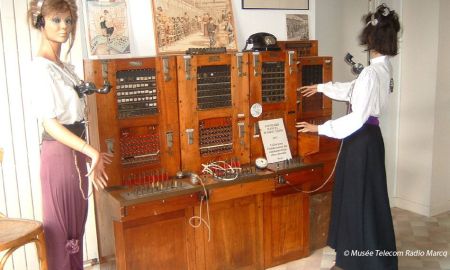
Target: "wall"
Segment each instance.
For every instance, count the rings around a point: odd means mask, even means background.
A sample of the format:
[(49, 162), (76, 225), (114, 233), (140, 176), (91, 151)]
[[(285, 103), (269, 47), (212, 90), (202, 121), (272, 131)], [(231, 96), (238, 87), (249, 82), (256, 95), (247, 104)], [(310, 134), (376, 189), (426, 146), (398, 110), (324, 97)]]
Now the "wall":
[[(416, 212), (425, 215), (433, 214), (430, 203), (432, 199), (436, 203), (442, 201), (441, 194), (445, 189), (441, 191), (436, 190), (443, 186), (442, 179), (449, 169), (444, 169), (435, 162), (440, 163), (448, 157), (448, 139), (438, 135), (438, 125), (445, 121), (445, 112), (448, 118), (448, 102), (445, 106), (438, 98), (447, 96), (443, 89), (445, 82), (440, 84), (440, 90), (437, 89), (438, 75), (443, 77), (443, 70), (438, 74), (438, 60), (441, 56), (438, 44), (443, 45), (446, 35), (442, 36), (441, 44), (439, 38), (440, 24), (446, 20), (440, 18), (439, 14), (440, 4), (439, 0), (428, 1), (426, 6), (419, 0), (403, 1), (403, 12), (402, 16), (404, 28), (402, 53), (401, 64), (401, 92), (399, 118), (398, 151), (398, 181), (396, 205), (401, 208)], [(439, 65), (444, 68), (447, 64), (440, 60)], [(448, 52), (444, 53), (441, 48), (441, 53), (448, 58)], [(436, 144), (442, 141), (444, 145)], [(450, 209), (447, 204), (446, 210)]]
[(450, 10), (450, 1), (441, 0), (439, 6), (439, 23), (438, 34), (439, 38), (438, 45), (437, 78), (435, 106), (435, 116), (434, 127), (435, 125), (433, 152), (433, 164), (431, 190), (430, 215), (434, 215), (450, 209), (450, 182), (448, 178), (450, 174), (450, 167), (448, 163), (450, 147), (450, 90), (450, 81), (448, 77), (450, 73), (450, 52), (448, 48), (450, 48), (450, 17), (447, 15)]
[[(317, 0), (316, 5), (316, 35), (319, 42), (319, 55), (328, 55), (333, 57), (333, 80), (340, 82), (350, 81), (356, 78), (351, 72), (350, 66), (344, 62), (344, 57), (349, 51), (354, 57), (354, 61), (367, 65), (367, 54), (363, 52), (364, 48), (359, 45), (357, 38), (362, 26), (360, 21), (362, 14), (367, 13), (368, 7), (368, 2), (364, 1), (344, 0), (340, 1), (326, 0)], [(347, 111), (347, 107), (346, 103), (333, 101), (333, 118), (345, 115)]]
[[(402, 93), (402, 79), (400, 75), (401, 68), (402, 68), (400, 64), (403, 57), (402, 49), (404, 45), (403, 40), (402, 33), (402, 29), (399, 34), (399, 55), (390, 58), (393, 67), (394, 91), (390, 95), (388, 103), (383, 114), (380, 118), (380, 125), (382, 132), (385, 145), (385, 159), (388, 191), (390, 198), (391, 206), (395, 206), (393, 197), (395, 197), (398, 183), (397, 178), (398, 142), (399, 110), (400, 97)], [(390, 8), (396, 11), (400, 18), (401, 23), (403, 23), (402, 8), (402, 0), (390, 0), (382, 1), (376, 0), (373, 4), (377, 6), (382, 3), (386, 3)]]
[[(316, 0), (309, 0), (309, 10), (266, 10), (242, 9), (242, 0), (231, 0), (237, 36), (238, 48), (240, 51), (244, 48), (246, 39), (252, 34), (258, 32), (268, 32), (273, 34), (280, 40), (286, 40), (287, 38), (285, 14), (308, 14), (310, 26), (310, 38), (315, 39), (315, 4)], [(138, 57), (155, 56), (156, 54), (152, 14), (152, 8), (151, 1), (129, 1), (129, 10), (131, 25), (131, 35), (134, 41), (132, 48), (132, 56)]]

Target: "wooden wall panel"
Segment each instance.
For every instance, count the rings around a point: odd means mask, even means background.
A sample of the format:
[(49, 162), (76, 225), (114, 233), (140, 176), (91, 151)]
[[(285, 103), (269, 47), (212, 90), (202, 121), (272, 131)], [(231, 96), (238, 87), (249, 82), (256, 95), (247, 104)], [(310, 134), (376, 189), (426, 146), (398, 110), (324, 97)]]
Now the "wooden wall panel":
[[(263, 216), (262, 209), (263, 199), (262, 195), (255, 195), (242, 198), (236, 199), (210, 204), (210, 214), (211, 241), (208, 243), (208, 233), (206, 229), (201, 230), (200, 233), (196, 232), (196, 237), (201, 241), (204, 246), (204, 261), (205, 268), (198, 268), (208, 270), (230, 269), (241, 270), (254, 270), (263, 269)], [(196, 213), (199, 214), (197, 208)]]
[(279, 196), (267, 193), (264, 197), (264, 217), (265, 257), (264, 259), (266, 268), (281, 264), (290, 261), (305, 257), (309, 254), (309, 199), (307, 194), (295, 193)]
[(187, 210), (181, 210), (131, 222), (127, 222), (123, 224), (124, 241), (123, 252), (124, 250), (126, 261), (126, 266), (124, 270), (142, 269), (155, 270), (162, 269), (173, 270), (196, 269), (193, 264), (192, 258), (195, 251), (194, 248), (189, 246), (192, 242), (189, 239), (189, 235), (193, 233), (193, 228), (186, 226), (188, 219)]
[(309, 223), (310, 231), (309, 236), (310, 240), (310, 244), (309, 247), (311, 251), (325, 247), (327, 244), (328, 233), (330, 218), (331, 209), (332, 193), (331, 191), (330, 191), (310, 196), (310, 218), (309, 216), (310, 224)]

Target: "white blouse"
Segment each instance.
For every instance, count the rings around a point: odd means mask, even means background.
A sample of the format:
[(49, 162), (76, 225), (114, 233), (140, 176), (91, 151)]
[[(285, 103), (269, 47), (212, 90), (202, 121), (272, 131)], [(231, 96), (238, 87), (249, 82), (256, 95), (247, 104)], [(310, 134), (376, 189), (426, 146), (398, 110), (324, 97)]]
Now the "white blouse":
[(349, 101), (351, 105), (351, 112), (344, 116), (334, 120), (330, 120), (318, 126), (318, 133), (330, 137), (340, 139), (345, 138), (356, 131), (363, 126), (370, 116), (379, 117), (385, 105), (391, 88), (392, 68), (389, 58), (386, 56), (380, 56), (370, 60), (370, 65), (363, 70), (356, 80), (346, 83), (334, 83), (330, 82), (323, 84), (319, 84), (317, 90), (329, 97), (336, 100)]
[(76, 74), (72, 65), (65, 63), (63, 68), (59, 66), (54, 62), (42, 57), (35, 57), (30, 66), (28, 79), (26, 83), (27, 92), (31, 94), (32, 99), (31, 101), (33, 110), (40, 122), (45, 119), (56, 118), (60, 124), (71, 124), (84, 119), (84, 113), (85, 105), (84, 98), (79, 98), (74, 87), (80, 80)]

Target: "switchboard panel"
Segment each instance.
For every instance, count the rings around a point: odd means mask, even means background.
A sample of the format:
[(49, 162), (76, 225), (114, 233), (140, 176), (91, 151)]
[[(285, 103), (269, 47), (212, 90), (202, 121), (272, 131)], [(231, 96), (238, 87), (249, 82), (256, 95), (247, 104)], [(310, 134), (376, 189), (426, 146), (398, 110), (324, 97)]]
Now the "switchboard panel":
[(297, 153), (297, 131), (295, 127), (296, 115), (296, 94), (297, 78), (296, 51), (283, 51), (259, 52), (254, 52), (250, 54), (250, 65), (249, 69), (250, 87), (250, 101), (249, 106), (251, 111), (250, 124), (250, 128), (251, 160), (253, 161), (257, 158), (265, 155), (259, 128), (258, 121), (280, 118), (284, 120), (283, 121), (292, 156)]
[[(327, 120), (331, 119), (332, 111), (332, 100), (321, 93), (317, 93), (313, 96), (307, 97), (302, 96), (300, 92), (297, 92), (297, 121), (307, 121), (316, 124), (321, 124)], [(332, 80), (332, 57), (300, 57), (298, 63), (298, 87), (329, 82)]]
[(248, 110), (248, 54), (244, 53), (231, 54), (186, 55), (177, 57), (178, 73), (178, 90), (180, 121), (181, 158), (183, 171), (200, 172), (203, 164), (221, 160), (229, 161), (233, 160), (240, 164), (249, 164), (249, 140), (248, 129), (249, 123)]
[(97, 144), (101, 151), (114, 153), (112, 165), (107, 166), (107, 172), (110, 178), (108, 186), (112, 186), (139, 183), (145, 181), (147, 175), (160, 175), (164, 174), (173, 175), (180, 169), (178, 110), (177, 93), (176, 57), (156, 57), (150, 58), (119, 59), (111, 60), (88, 60), (84, 61), (85, 79), (100, 85), (106, 81), (110, 82), (112, 86), (112, 91), (105, 95), (89, 96), (89, 117), (91, 130), (99, 131), (91, 134), (92, 143)]

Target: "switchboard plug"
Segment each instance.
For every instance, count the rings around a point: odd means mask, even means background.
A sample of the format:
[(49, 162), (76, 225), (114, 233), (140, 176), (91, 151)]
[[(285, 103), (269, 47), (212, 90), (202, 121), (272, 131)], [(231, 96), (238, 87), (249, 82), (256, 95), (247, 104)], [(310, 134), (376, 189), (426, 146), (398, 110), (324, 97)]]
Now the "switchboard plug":
[(208, 201), (209, 199), (209, 190), (206, 190), (203, 192), (198, 193), (199, 200), (202, 201)]
[(286, 184), (286, 180), (284, 176), (280, 175), (278, 177), (278, 183), (281, 184)]

